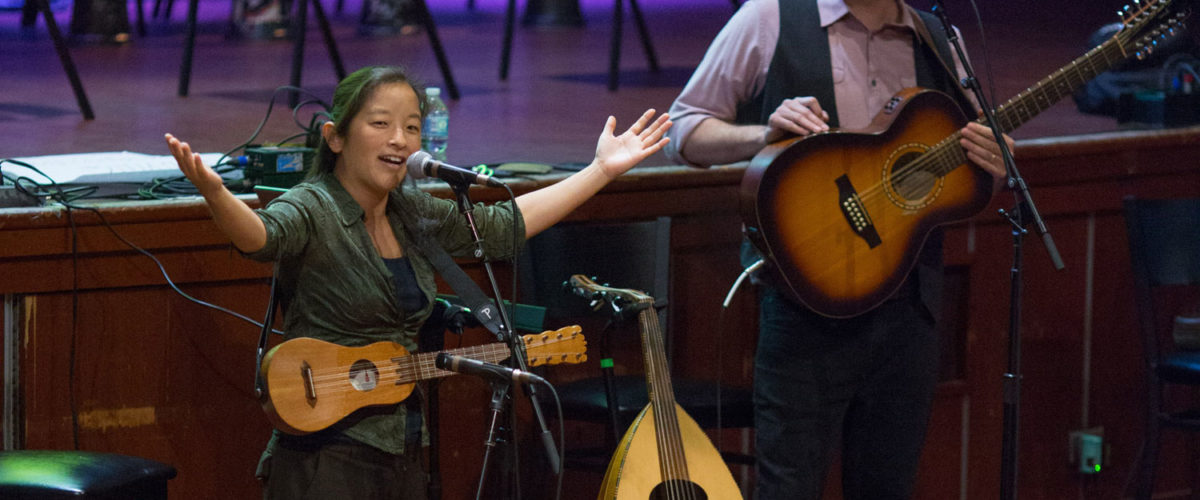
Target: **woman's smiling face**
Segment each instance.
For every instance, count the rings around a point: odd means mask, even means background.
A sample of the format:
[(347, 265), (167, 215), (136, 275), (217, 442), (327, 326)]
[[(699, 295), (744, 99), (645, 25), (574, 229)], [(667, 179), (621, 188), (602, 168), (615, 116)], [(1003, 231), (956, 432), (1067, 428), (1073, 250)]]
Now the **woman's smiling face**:
[(343, 184), (360, 186), (376, 193), (385, 193), (397, 187), (403, 180), (407, 171), (407, 159), (410, 154), (420, 149), (422, 118), (417, 94), (409, 83), (389, 83), (376, 88), (358, 113), (352, 118), (345, 136), (338, 136), (330, 126), (326, 139), (332, 151), (338, 154), (334, 171)]

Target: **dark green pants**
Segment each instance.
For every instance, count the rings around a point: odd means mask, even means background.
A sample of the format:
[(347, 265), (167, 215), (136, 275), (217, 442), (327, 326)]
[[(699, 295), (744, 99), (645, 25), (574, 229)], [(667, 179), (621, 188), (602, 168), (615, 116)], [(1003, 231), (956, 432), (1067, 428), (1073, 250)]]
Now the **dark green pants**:
[(428, 498), (428, 477), (419, 460), (419, 448), (404, 455), (393, 455), (364, 444), (345, 438), (327, 442), (305, 442), (301, 440), (275, 439), (270, 447), (269, 454), (260, 465), (260, 477), (264, 483), (264, 500), (320, 499), (366, 499), (415, 500)]

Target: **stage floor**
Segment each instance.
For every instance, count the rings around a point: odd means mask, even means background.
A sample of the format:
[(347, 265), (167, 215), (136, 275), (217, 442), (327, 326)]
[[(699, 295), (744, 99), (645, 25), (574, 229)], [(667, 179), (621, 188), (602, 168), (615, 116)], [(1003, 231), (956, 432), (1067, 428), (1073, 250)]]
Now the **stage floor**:
[[(627, 7), (621, 65), (621, 86), (615, 93), (606, 90), (612, 1), (582, 0), (585, 27), (516, 27), (509, 80), (498, 80), (505, 2), (481, 0), (469, 11), (466, 0), (435, 0), (430, 7), (462, 99), (448, 103), (451, 115), (449, 161), (460, 164), (525, 161), (552, 163), (588, 162), (607, 115), (615, 115), (622, 129), (648, 107), (666, 111), (734, 7), (728, 0), (643, 0), (642, 7), (661, 67), (659, 74), (650, 72)], [(149, 33), (120, 46), (74, 41), (70, 50), (97, 118), (83, 120), (43, 22), (32, 30), (20, 28), (18, 10), (0, 12), (0, 158), (99, 151), (129, 151), (165, 155), (163, 132), (172, 132), (202, 151), (225, 151), (247, 141), (267, 112), (271, 91), (289, 81), (293, 44), (283, 40), (228, 39), (225, 35), (230, 3), (223, 0), (203, 0), (189, 97), (176, 96), (187, 3), (177, 2), (171, 20), (148, 19)], [(1087, 35), (1114, 16), (1118, 3), (1062, 0), (1021, 2), (985, 2), (983, 16), (997, 100), (1004, 101), (1084, 52)], [(359, 1), (350, 0), (339, 14), (328, 1), (335, 36), (347, 70), (371, 64), (404, 64), (433, 85), (445, 85), (425, 33), (371, 37), (358, 34)], [(1012, 134), (1018, 139), (1115, 130), (1115, 119), (1080, 114), (1067, 98)], [(309, 23), (302, 86), (328, 99), (337, 80), (315, 23)], [(955, 23), (961, 25), (982, 79), (986, 77), (983, 50), (969, 2), (947, 1)], [(278, 141), (299, 132), (281, 96), (258, 142)], [(64, 32), (71, 18), (65, 1), (56, 16)], [(661, 153), (645, 161), (646, 166), (669, 164)], [(148, 17), (154, 2), (144, 3)], [(137, 18), (130, 2), (130, 21)]]

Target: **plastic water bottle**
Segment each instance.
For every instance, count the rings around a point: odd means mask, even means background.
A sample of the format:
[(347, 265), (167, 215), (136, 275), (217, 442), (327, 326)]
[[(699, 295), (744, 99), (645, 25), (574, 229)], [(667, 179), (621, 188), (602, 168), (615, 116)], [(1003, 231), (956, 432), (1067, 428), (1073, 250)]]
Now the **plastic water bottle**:
[(444, 102), (441, 98), (441, 89), (437, 87), (428, 87), (426, 91), (427, 111), (422, 130), (422, 149), (430, 154), (437, 160), (445, 162), (448, 139), (448, 111)]

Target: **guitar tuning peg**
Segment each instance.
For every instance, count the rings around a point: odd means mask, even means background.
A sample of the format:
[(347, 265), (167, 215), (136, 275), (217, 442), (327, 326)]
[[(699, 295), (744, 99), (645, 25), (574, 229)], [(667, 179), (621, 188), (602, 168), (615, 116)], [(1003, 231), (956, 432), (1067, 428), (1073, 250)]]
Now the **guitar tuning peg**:
[(598, 311), (601, 307), (603, 305), (603, 301), (599, 299), (592, 299), (589, 303), (589, 307), (591, 307), (593, 311)]

